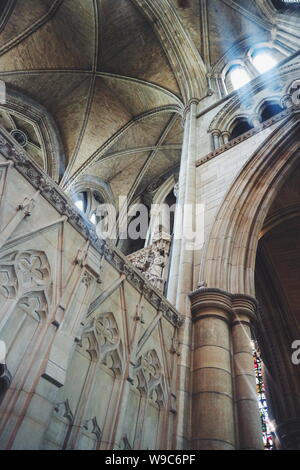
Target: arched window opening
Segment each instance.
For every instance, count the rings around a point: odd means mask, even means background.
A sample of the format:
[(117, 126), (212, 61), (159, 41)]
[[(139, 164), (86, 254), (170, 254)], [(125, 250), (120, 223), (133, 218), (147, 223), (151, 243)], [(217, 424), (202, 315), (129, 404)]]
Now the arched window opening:
[(247, 132), (252, 129), (253, 129), (253, 126), (249, 123), (247, 119), (238, 119), (233, 127), (231, 132), (230, 139), (228, 140), (232, 140)]
[(88, 191), (83, 191), (76, 194), (74, 202), (76, 207), (82, 212), (83, 212), (88, 219), (95, 225), (99, 222), (101, 218), (97, 214), (97, 210), (100, 205), (105, 203), (101, 195), (98, 191), (86, 190)]
[(78, 209), (82, 212), (85, 212), (87, 208), (87, 192), (84, 191), (77, 194), (76, 197), (75, 204)]
[[(166, 198), (165, 203), (168, 204), (169, 208), (175, 208), (176, 202), (176, 197), (174, 193), (174, 189), (172, 189), (172, 190)], [(171, 236), (173, 235), (174, 227), (175, 210), (170, 210), (170, 218), (169, 229), (169, 233)]]
[(300, 0), (271, 0), (275, 8), (280, 11), (281, 10), (293, 9), (299, 7), (300, 5)]
[(232, 66), (228, 73), (233, 89), (236, 90), (240, 88), (245, 85), (251, 81), (251, 78), (245, 67), (244, 67), (240, 65)]
[(263, 107), (260, 116), (261, 114), (261, 121), (264, 122), (271, 118), (272, 117), (282, 112), (283, 111), (283, 107), (278, 103), (274, 102), (266, 102)]
[(254, 53), (252, 57), (252, 60), (253, 64), (259, 73), (264, 73), (270, 70), (277, 65), (278, 61), (277, 60), (269, 49), (260, 49)]

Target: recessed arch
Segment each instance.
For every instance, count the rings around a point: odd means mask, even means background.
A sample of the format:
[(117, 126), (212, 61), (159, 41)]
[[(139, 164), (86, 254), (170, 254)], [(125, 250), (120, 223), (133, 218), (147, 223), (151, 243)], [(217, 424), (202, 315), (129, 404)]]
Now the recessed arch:
[(280, 100), (273, 99), (267, 99), (269, 100), (264, 100), (264, 101), (260, 107), (259, 111), (258, 113), (260, 117), (262, 122), (264, 122), (283, 111), (284, 109), (282, 105), (280, 104)]
[(229, 140), (233, 140), (243, 134), (249, 131), (254, 127), (249, 120), (248, 117), (243, 117), (238, 116), (240, 117), (235, 118), (233, 122), (230, 127), (230, 135)]
[[(18, 122), (28, 123), (33, 128), (40, 143), (41, 152), (43, 156), (43, 169), (55, 182), (59, 181), (65, 169), (65, 155), (59, 132), (55, 122), (51, 115), (44, 106), (20, 92), (13, 89), (6, 85), (6, 102), (0, 108), (9, 116), (11, 127), (17, 129)], [(32, 147), (37, 146), (32, 141)], [(27, 153), (31, 156), (30, 152)]]

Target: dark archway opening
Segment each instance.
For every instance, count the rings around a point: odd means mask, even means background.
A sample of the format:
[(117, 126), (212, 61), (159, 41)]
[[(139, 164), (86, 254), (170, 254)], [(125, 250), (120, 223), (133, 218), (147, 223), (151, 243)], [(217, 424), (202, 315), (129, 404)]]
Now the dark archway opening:
[(247, 119), (238, 119), (234, 125), (232, 131), (231, 130), (230, 140), (232, 140), (247, 132), (252, 129), (253, 129), (253, 126), (249, 123)]
[(267, 102), (263, 107), (261, 113), (261, 121), (264, 122), (283, 111), (283, 107), (281, 106), (277, 103)]

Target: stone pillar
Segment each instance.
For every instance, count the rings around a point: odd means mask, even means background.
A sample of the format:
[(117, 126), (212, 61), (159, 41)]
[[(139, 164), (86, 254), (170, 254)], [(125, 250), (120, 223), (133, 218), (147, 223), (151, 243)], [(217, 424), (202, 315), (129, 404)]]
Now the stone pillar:
[(222, 132), (222, 141), (223, 145), (226, 145), (229, 141), (230, 133), (229, 131), (226, 131)]
[(283, 108), (291, 108), (293, 107), (293, 103), (292, 98), (290, 95), (284, 95), (281, 100), (281, 101), (280, 105), (281, 104)]
[(193, 366), (192, 375), (193, 386), (192, 407), (192, 433), (191, 448), (195, 450), (235, 450), (235, 425), (230, 340), (231, 303), (229, 297), (220, 291), (209, 289), (200, 289), (191, 295), (194, 332)]
[(258, 407), (251, 341), (250, 322), (255, 316), (256, 303), (254, 299), (243, 295), (234, 295), (218, 289), (208, 288), (201, 288), (191, 293), (194, 342), (192, 361), (193, 365), (192, 372), (193, 391), (192, 402), (192, 431), (191, 448), (197, 450), (263, 449), (262, 434)]
[(197, 102), (193, 101), (190, 106), (186, 119), (190, 120), (189, 129), (188, 154), (185, 174), (180, 182), (186, 187), (185, 194), (183, 212), (182, 238), (181, 243), (180, 258), (178, 274), (178, 283), (177, 287), (176, 308), (183, 314), (187, 313), (190, 314), (190, 305), (188, 295), (193, 287), (193, 275), (194, 253), (194, 241), (189, 238), (195, 230), (195, 215), (196, 193), (196, 170), (195, 165), (197, 154)]
[(251, 80), (256, 78), (258, 75), (259, 74), (257, 70), (253, 64), (251, 59), (248, 57), (246, 57), (244, 62), (245, 62), (246, 67), (246, 71), (250, 74)]
[(260, 116), (256, 114), (252, 116), (251, 117), (251, 122), (254, 127), (257, 127), (261, 125), (261, 123)]
[(185, 178), (187, 162), (189, 135), (189, 127), (190, 123), (186, 116), (184, 124), (184, 132), (179, 175), (177, 196), (174, 226), (173, 246), (172, 251), (172, 256), (169, 275), (169, 279), (167, 297), (170, 302), (175, 305), (176, 301), (178, 277), (178, 271), (180, 259), (182, 226), (183, 222), (183, 216), (182, 212), (184, 204), (185, 193), (186, 187), (185, 182)]
[(197, 135), (196, 131), (197, 115), (197, 100), (192, 100), (186, 112), (184, 128), (184, 136), (180, 170), (178, 185), (178, 193), (174, 229), (173, 245), (171, 265), (169, 276), (169, 283), (167, 296), (171, 303), (175, 304), (178, 309), (184, 314), (190, 309), (186, 309), (185, 300), (192, 287), (193, 251), (189, 250), (185, 252), (186, 241), (184, 236), (193, 229), (195, 216), (194, 212), (196, 199), (196, 176), (195, 165), (197, 154)]
[(218, 149), (220, 146), (220, 131), (218, 130), (213, 130), (212, 132), (213, 146), (214, 150)]
[(232, 339), (233, 355), (234, 373), (235, 401), (237, 413), (238, 425), (238, 445), (239, 449), (248, 450), (259, 450), (263, 449), (263, 444), (261, 432), (260, 414), (259, 411), (256, 390), (256, 384), (251, 336), (251, 320), (255, 318), (256, 303), (251, 299), (245, 296), (238, 296), (233, 299), (233, 310), (234, 314), (232, 324)]
[(189, 437), (189, 426), (191, 397), (189, 381), (190, 377), (191, 339), (190, 301), (187, 294), (192, 290), (193, 276), (193, 265), (194, 251), (187, 248), (188, 241), (186, 237), (193, 230), (195, 222), (196, 180), (195, 164), (197, 155), (197, 100), (192, 100), (186, 111), (184, 129), (184, 136), (179, 179), (178, 184), (178, 193), (174, 229), (173, 246), (167, 297), (186, 318), (184, 325), (180, 332), (179, 342), (180, 356), (177, 366), (177, 404), (176, 427), (174, 441), (174, 448), (181, 449), (187, 448)]

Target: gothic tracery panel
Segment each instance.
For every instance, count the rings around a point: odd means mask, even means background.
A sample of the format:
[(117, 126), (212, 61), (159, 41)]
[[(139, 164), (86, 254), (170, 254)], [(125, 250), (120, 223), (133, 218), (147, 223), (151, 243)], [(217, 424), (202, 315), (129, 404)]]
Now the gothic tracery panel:
[(162, 406), (165, 400), (165, 395), (164, 376), (163, 376), (161, 363), (155, 350), (151, 350), (139, 357), (136, 368), (135, 367), (136, 380), (135, 382), (137, 387), (141, 392), (146, 394), (149, 398), (158, 404)]
[(110, 312), (98, 315), (93, 319), (88, 327), (83, 331), (83, 337), (87, 337), (89, 340), (89, 345), (88, 350), (94, 360), (98, 360), (112, 370), (117, 374), (121, 374), (123, 367), (123, 346), (120, 337), (119, 329), (114, 315)]
[(16, 297), (18, 292), (19, 296), (26, 292), (33, 290), (41, 290), (46, 288), (50, 282), (50, 267), (48, 259), (44, 252), (36, 250), (29, 250), (27, 251), (16, 251), (6, 255), (0, 259), (0, 293), (4, 298), (8, 299)]

